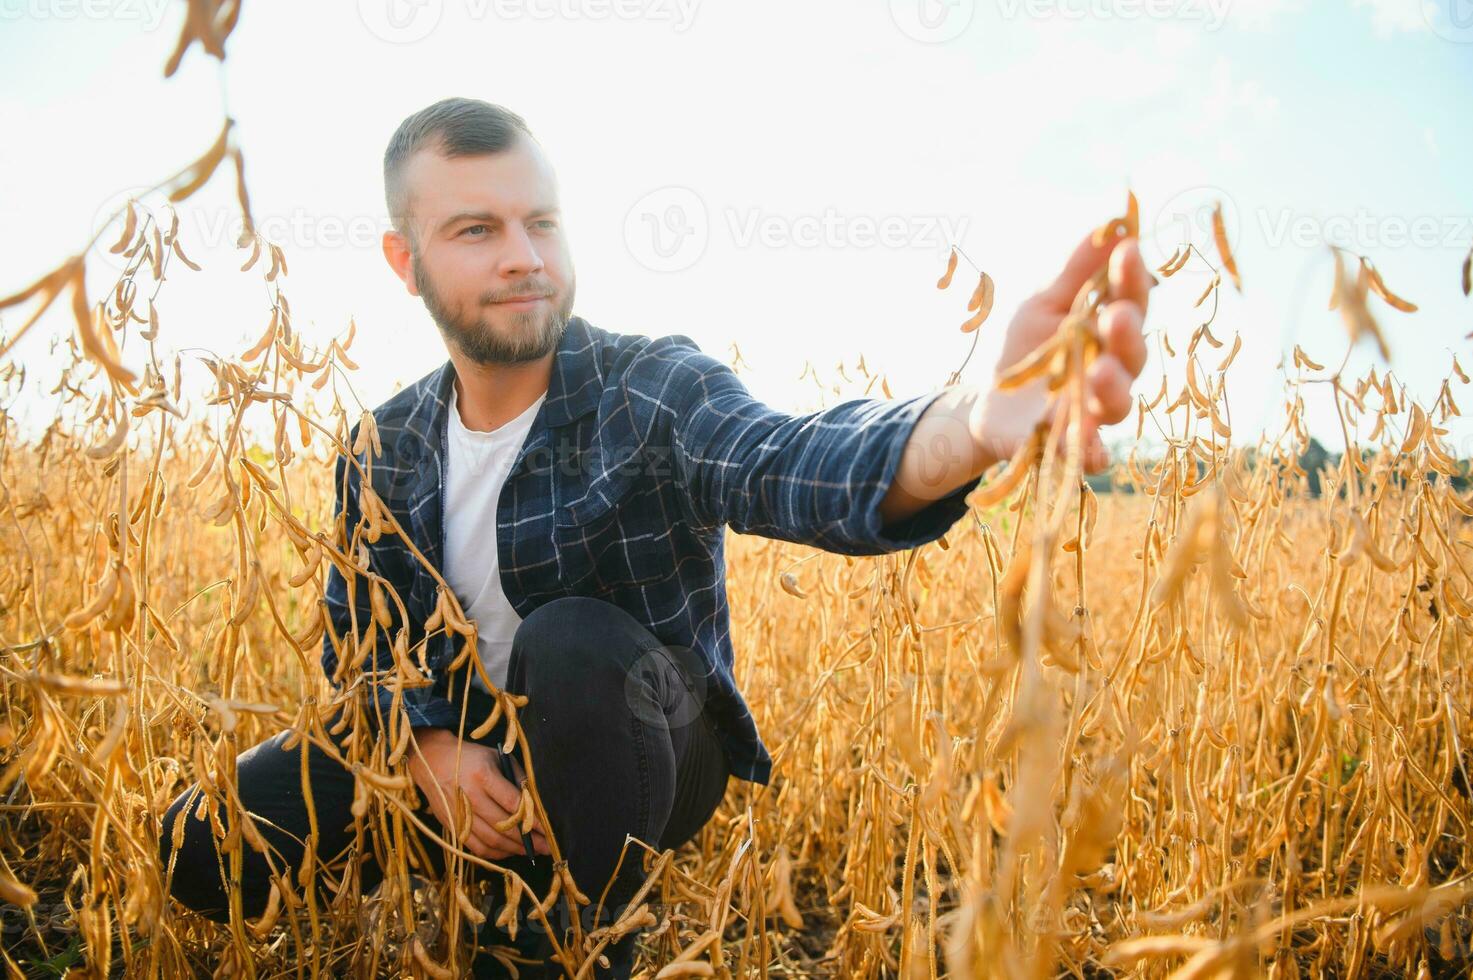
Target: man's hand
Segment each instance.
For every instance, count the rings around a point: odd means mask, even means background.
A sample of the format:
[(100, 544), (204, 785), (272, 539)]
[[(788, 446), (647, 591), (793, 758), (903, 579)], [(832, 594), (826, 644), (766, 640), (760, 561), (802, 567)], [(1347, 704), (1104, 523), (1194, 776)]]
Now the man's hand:
[[(1098, 432), (1099, 426), (1124, 420), (1132, 406), (1131, 385), (1144, 366), (1146, 353), (1142, 330), (1152, 278), (1146, 270), (1135, 239), (1115, 239), (1095, 247), (1090, 235), (1080, 243), (1056, 281), (1021, 304), (1006, 332), (997, 368), (999, 375), (1053, 337), (1081, 286), (1108, 260), (1109, 301), (1102, 306), (1097, 320), (1103, 347), (1086, 371), (1083, 465), (1087, 472), (1097, 472), (1110, 462)], [(1011, 458), (1049, 413), (1047, 381), (1043, 378), (1004, 392), (994, 386), (954, 386), (931, 402), (913, 430), (895, 477), (879, 508), (885, 526), (910, 517), (930, 503), (945, 497), (1002, 459)], [(1062, 400), (1052, 410), (1064, 410)]]
[[(472, 741), (462, 741), (453, 732), (442, 728), (420, 727), (413, 730), (419, 751), (411, 753), (408, 768), (412, 778), (428, 800), (433, 814), (452, 840), (456, 839), (457, 822), (452, 816), (457, 807), (457, 794), (463, 794), (470, 804), (471, 820), (468, 832), (455, 841), (473, 854), (491, 860), (526, 854), (516, 828), (508, 832), (499, 831), (492, 825), (505, 819), (518, 808), (521, 790), (503, 777), (498, 769), (498, 750)], [(541, 825), (536, 825), (531, 836), (534, 852), (545, 855), (550, 853)]]
[[(1112, 240), (1096, 247), (1088, 235), (1078, 246), (1055, 282), (1023, 303), (1009, 325), (997, 367), (999, 375), (1053, 337), (1080, 288), (1108, 260), (1109, 300), (1101, 308), (1097, 322), (1103, 347), (1086, 371), (1083, 465), (1088, 473), (1106, 468), (1110, 459), (1098, 433), (1099, 426), (1124, 420), (1132, 408), (1131, 386), (1145, 364), (1146, 352), (1142, 331), (1152, 279), (1142, 260), (1136, 239)], [(975, 403), (969, 426), (986, 459), (1009, 459), (1031, 435), (1037, 423), (1046, 419), (1048, 395), (1046, 378), (1040, 378), (1018, 388), (1003, 392), (994, 387)], [(1056, 407), (1061, 411), (1065, 405), (1061, 398)]]

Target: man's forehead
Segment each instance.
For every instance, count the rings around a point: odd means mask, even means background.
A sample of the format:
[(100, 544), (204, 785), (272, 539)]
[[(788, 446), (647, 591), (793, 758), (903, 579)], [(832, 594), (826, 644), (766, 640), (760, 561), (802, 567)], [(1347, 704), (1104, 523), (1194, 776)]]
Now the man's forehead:
[(535, 210), (545, 210), (558, 206), (555, 174), (538, 147), (522, 139), (513, 147), (499, 153), (448, 157), (429, 147), (414, 154), (405, 167), (406, 187), (415, 213), (431, 221), (454, 213), (475, 212), (507, 217)]

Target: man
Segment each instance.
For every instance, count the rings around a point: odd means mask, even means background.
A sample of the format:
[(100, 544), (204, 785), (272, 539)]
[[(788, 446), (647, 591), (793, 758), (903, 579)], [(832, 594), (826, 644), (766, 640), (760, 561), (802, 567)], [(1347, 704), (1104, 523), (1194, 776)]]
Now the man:
[[(411, 647), (424, 641), (432, 686), (395, 687), (393, 654), (381, 642), (362, 676), (341, 668), (373, 614), (364, 584), (330, 573), (323, 667), (338, 683), (363, 681), (371, 718), (386, 735), (401, 711), (414, 732), (408, 767), (439, 832), (452, 839), (451, 802), (464, 793), (474, 815), (460, 847), (546, 884), (550, 846), (540, 822), (529, 843), (494, 828), (519, 806), (521, 776), (499, 759), (500, 726), (482, 739), (460, 737), (488, 716), (492, 701), (481, 680), (447, 668), (460, 651), (442, 629), (424, 629), (436, 610), (438, 584), (424, 564), (437, 567), (476, 627), (479, 665), (493, 685), (529, 699), (519, 716), (551, 831), (575, 879), (594, 897), (610, 881), (607, 922), (640, 882), (639, 851), (620, 859), (628, 836), (663, 849), (694, 837), (723, 797), (728, 777), (767, 783), (772, 763), (734, 681), (723, 563), (724, 527), (858, 556), (912, 548), (941, 536), (966, 510), (965, 498), (985, 468), (1026, 441), (1047, 409), (1040, 384), (1009, 392), (965, 386), (899, 401), (855, 400), (805, 415), (785, 415), (753, 399), (733, 372), (682, 335), (656, 339), (605, 332), (573, 314), (575, 280), (552, 168), (521, 118), (498, 105), (448, 98), (404, 120), (385, 155), (385, 186), (393, 227), (383, 238), (384, 256), (411, 294), (420, 296), (446, 342), (449, 361), (374, 411), (382, 453), (371, 462), (372, 485), (410, 539), (387, 533), (368, 546), (372, 567), (405, 603), (386, 635), (405, 625)], [(1024, 303), (1008, 330), (1001, 364), (1015, 363), (1052, 335), (1080, 285), (1108, 260), (1111, 297), (1099, 320), (1105, 347), (1088, 372), (1087, 466), (1098, 470), (1107, 460), (1096, 427), (1124, 418), (1145, 354), (1141, 331), (1150, 280), (1134, 241), (1096, 245), (1083, 241), (1056, 282)], [(281, 751), (287, 732), (242, 754), (236, 772), (242, 805), (260, 818), (278, 860), (299, 867), (310, 828), (301, 790), (299, 750)], [(353, 775), (314, 746), (309, 753), (319, 859), (328, 860), (353, 839)], [(172, 891), (184, 902), (225, 922), (225, 894), (208, 823), (189, 819), (172, 873)], [(243, 914), (260, 914), (270, 891), (266, 860), (246, 849), (241, 884)], [(350, 537), (359, 523), (361, 472), (339, 459), (340, 510)], [(609, 976), (629, 975), (634, 936), (609, 949)], [(193, 788), (166, 815), (161, 853), (168, 862), (174, 821), (194, 802)], [(367, 865), (360, 872), (366, 890), (380, 873)]]

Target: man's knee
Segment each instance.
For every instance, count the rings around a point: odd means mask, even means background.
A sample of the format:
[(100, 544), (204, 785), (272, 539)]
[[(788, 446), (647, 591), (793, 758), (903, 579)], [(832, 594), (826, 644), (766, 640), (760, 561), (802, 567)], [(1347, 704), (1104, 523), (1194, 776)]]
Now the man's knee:
[(184, 792), (171, 804), (162, 819), (158, 848), (161, 875), (167, 879), (170, 894), (179, 902), (197, 913), (220, 922), (228, 921), (228, 910), (223, 888), (217, 849), (214, 844), (210, 820), (194, 820), (193, 814), (202, 797), (200, 787), (196, 784)]
[(629, 613), (607, 602), (589, 597), (565, 597), (546, 603), (530, 613), (519, 626), (513, 641), (513, 658), (517, 666), (510, 684), (517, 693), (533, 692), (539, 697), (577, 691), (586, 692), (620, 688), (630, 667), (639, 659), (641, 642), (649, 635)]

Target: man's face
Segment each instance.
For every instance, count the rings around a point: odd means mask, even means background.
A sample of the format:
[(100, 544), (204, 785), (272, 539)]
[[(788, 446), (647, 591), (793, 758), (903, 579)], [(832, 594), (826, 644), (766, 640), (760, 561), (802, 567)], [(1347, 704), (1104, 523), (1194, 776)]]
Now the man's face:
[(535, 360), (556, 349), (573, 307), (575, 278), (559, 209), (554, 173), (537, 144), (524, 137), (506, 152), (449, 159), (430, 147), (410, 158), (405, 170), (410, 225), (408, 285), (411, 293), (419, 295), (449, 344), (475, 363), (502, 364)]

